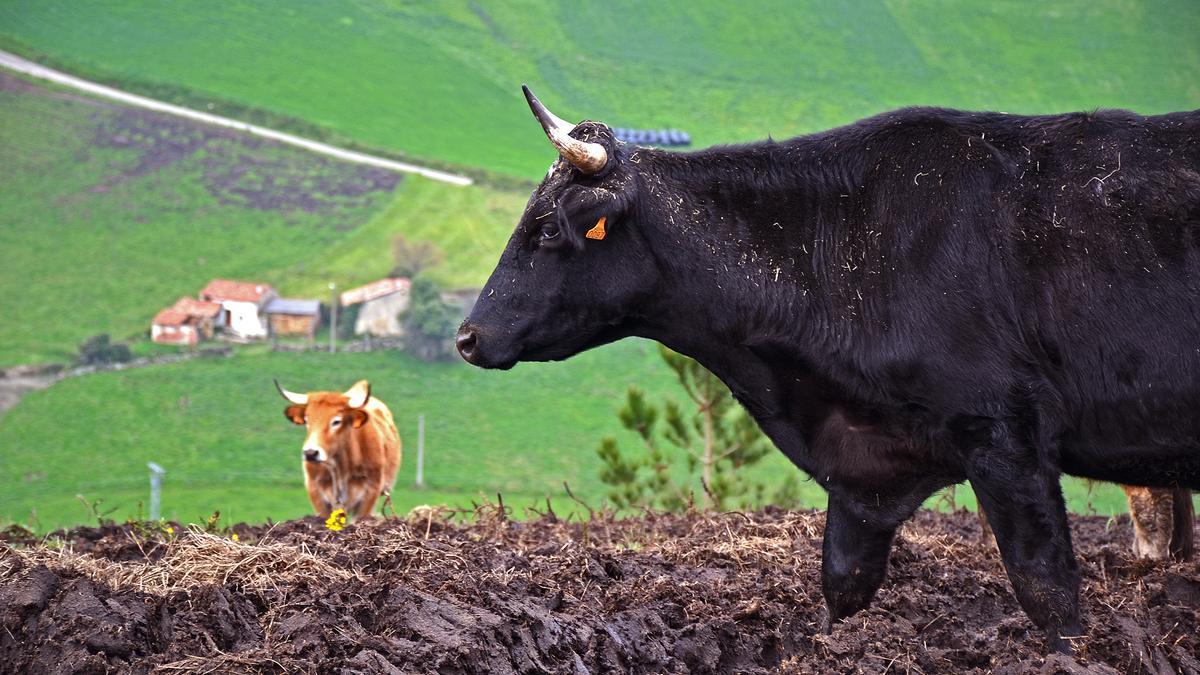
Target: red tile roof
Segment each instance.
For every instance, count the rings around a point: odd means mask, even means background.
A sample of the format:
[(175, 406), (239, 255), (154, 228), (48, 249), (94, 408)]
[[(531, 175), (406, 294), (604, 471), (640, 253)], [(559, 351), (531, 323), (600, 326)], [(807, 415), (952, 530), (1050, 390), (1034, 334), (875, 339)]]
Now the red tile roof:
[(193, 318), (213, 318), (222, 310), (219, 303), (202, 301), (187, 297), (180, 297), (173, 306), (162, 310), (152, 320), (152, 324), (164, 326), (181, 326), (192, 322)]
[(208, 283), (199, 295), (202, 300), (208, 300), (220, 302), (225, 300), (258, 303), (264, 295), (272, 290), (270, 286), (266, 284), (218, 279), (214, 279)]
[(172, 307), (161, 310), (152, 321), (152, 325), (167, 326), (181, 326), (187, 324), (192, 317), (188, 314)]
[(411, 284), (410, 280), (406, 278), (385, 278), (345, 292), (341, 294), (340, 301), (343, 306), (353, 305), (382, 297), (403, 290), (407, 290)]
[(221, 304), (214, 302), (208, 302), (187, 297), (181, 297), (172, 308), (193, 316), (211, 318), (216, 316), (221, 310)]

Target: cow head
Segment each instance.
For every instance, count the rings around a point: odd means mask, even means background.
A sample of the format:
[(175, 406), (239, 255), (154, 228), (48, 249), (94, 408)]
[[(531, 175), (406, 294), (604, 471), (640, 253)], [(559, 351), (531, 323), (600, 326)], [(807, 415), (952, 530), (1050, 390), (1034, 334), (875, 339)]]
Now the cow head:
[(633, 323), (659, 281), (655, 260), (639, 222), (638, 205), (642, 181), (635, 159), (604, 124), (588, 121), (573, 126), (550, 113), (527, 88), (523, 88), (531, 109), (560, 155), (534, 192), (495, 269), (468, 318), (459, 329), (456, 346), (466, 361), (485, 368), (510, 368), (520, 360), (561, 360), (587, 349), (633, 334)]
[(370, 399), (370, 386), (367, 380), (360, 380), (344, 393), (324, 391), (300, 394), (286, 390), (276, 381), (275, 385), (283, 397), (291, 403), (284, 411), (285, 416), (295, 424), (306, 427), (308, 432), (302, 450), (304, 461), (317, 462), (335, 461), (347, 447), (351, 430), (361, 427), (370, 418), (364, 407)]

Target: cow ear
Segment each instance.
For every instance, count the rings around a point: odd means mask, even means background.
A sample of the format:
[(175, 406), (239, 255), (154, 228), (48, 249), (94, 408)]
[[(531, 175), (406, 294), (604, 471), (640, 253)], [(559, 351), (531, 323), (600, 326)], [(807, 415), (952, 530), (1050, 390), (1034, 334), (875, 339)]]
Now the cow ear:
[(351, 409), (349, 412), (352, 424), (354, 428), (360, 428), (366, 423), (369, 418), (369, 414), (365, 410), (359, 409)]
[(302, 426), (306, 424), (306, 406), (298, 405), (293, 405), (286, 408), (284, 412), (285, 416), (296, 425), (300, 425)]
[(571, 243), (577, 247), (585, 246), (585, 240), (601, 241), (611, 234), (612, 229), (625, 210), (624, 203), (617, 194), (601, 188), (577, 189), (560, 208), (560, 220), (569, 224), (569, 232)]

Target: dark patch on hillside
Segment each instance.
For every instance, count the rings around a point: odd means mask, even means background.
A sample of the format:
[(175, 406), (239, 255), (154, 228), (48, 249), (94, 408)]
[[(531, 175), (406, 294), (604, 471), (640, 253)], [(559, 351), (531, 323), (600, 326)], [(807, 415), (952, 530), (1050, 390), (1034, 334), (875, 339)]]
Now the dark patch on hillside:
[[(888, 578), (873, 607), (823, 635), (819, 571), (823, 514), (818, 512), (664, 516), (567, 524), (553, 517), (514, 523), (497, 510), (484, 510), (470, 526), (447, 523), (432, 512), (407, 521), (377, 520), (332, 533), (314, 518), (265, 527), (236, 526), (240, 542), (191, 530), (167, 542), (127, 528), (73, 530), (51, 547), (0, 548), (0, 671), (296, 672), (563, 672), (1002, 672), (1007, 673), (1200, 672), (1200, 566), (1132, 560), (1127, 552), (1128, 526), (1092, 517), (1071, 519), (1084, 576), (1083, 598), (1089, 634), (1077, 642), (1078, 658), (1044, 657), (1041, 637), (1018, 608), (994, 550), (980, 546), (974, 515), (921, 513), (899, 535)], [(64, 544), (76, 552), (64, 554), (53, 549)]]
[(223, 204), (263, 210), (322, 212), (338, 208), (355, 208), (369, 205), (373, 193), (392, 191), (400, 181), (400, 174), (382, 169), (345, 163), (282, 146), (271, 141), (152, 112), (133, 109), (121, 109), (115, 113), (99, 115), (94, 143), (101, 147), (134, 150), (136, 158), (118, 174), (110, 177), (102, 189), (107, 189), (122, 181), (153, 173), (185, 160), (195, 161), (200, 169), (202, 182), (206, 190)]
[(206, 191), (222, 204), (264, 210), (328, 213), (335, 210), (368, 206), (378, 193), (393, 191), (402, 178), (397, 172), (335, 160), (247, 134), (150, 111), (119, 105), (51, 89), (0, 71), (0, 91), (59, 100), (95, 109), (91, 116), (96, 125), (91, 143), (97, 147), (132, 151), (131, 156), (117, 163), (112, 172), (92, 188), (92, 192), (105, 193), (127, 180), (140, 178), (187, 161)]

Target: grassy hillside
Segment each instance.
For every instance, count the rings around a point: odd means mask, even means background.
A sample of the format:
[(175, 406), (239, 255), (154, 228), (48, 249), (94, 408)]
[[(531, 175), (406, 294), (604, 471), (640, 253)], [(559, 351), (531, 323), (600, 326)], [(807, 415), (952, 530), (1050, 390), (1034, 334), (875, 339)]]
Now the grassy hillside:
[(482, 287), (493, 268), (521, 213), (528, 195), (475, 186), (463, 188), (418, 177), (406, 177), (396, 190), (391, 200), (364, 225), (341, 239), (332, 247), (281, 272), (295, 293), (325, 296), (328, 280), (336, 279), (344, 288), (376, 279), (392, 266), (391, 241), (400, 233), (409, 240), (432, 242), (442, 254), (443, 262), (429, 273), (448, 288)]
[(526, 196), (479, 187), (468, 189), (331, 161), (302, 151), (48, 89), (0, 74), (0, 235), (6, 265), (0, 273), (0, 296), (10, 320), (0, 322), (0, 365), (69, 359), (80, 340), (103, 331), (122, 339), (146, 334), (153, 314), (182, 295), (194, 295), (210, 278), (224, 276), (270, 282), (286, 295), (327, 298), (331, 280), (344, 288), (380, 277), (392, 266), (390, 243), (395, 234), (434, 242), (445, 254), (445, 263), (434, 274), (449, 286), (482, 286), (521, 211)]
[(119, 338), (145, 334), (155, 313), (181, 295), (193, 295), (212, 277), (226, 276), (277, 283), (288, 293), (286, 271), (301, 261), (318, 258), (357, 229), (386, 203), (399, 178), (395, 174), (329, 161), (300, 151), (44, 89), (6, 76), (0, 78), (0, 250), (5, 258), (0, 280), (5, 320), (0, 321), (0, 366), (24, 362), (66, 360), (83, 338), (105, 331)]
[(234, 2), (149, 5), (132, 1), (0, 0), (0, 44), (130, 88), (235, 110), (248, 107), (302, 120), (367, 145), (528, 177), (540, 175), (550, 156), (522, 102), (517, 85), (527, 81), (558, 114), (570, 119), (589, 117), (624, 126), (675, 126), (691, 131), (698, 145), (786, 135), (840, 124), (888, 108), (918, 103), (1031, 113), (1127, 106), (1148, 113), (1200, 106), (1200, 5), (1192, 0), (948, 3), (937, 0), (872, 0), (854, 3), (812, 0), (788, 2), (586, 3), (513, 3), (365, 1), (340, 3)]

